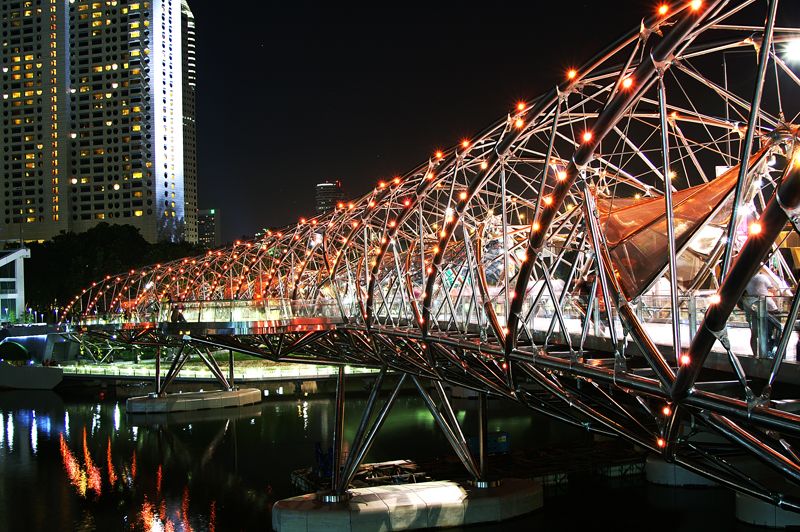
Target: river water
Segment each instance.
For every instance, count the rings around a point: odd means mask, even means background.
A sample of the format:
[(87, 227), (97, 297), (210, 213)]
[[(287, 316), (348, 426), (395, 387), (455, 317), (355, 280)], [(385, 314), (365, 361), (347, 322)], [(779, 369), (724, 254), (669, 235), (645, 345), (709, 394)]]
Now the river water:
[[(290, 472), (314, 463), (316, 444), (329, 445), (334, 399), (324, 396), (267, 398), (262, 404), (238, 410), (209, 411), (193, 418), (158, 424), (143, 423), (126, 415), (124, 401), (95, 398), (69, 398), (50, 392), (0, 392), (0, 531), (191, 530), (197, 531), (270, 530), (270, 507), (278, 499), (296, 494), (290, 485)], [(595, 479), (578, 479), (560, 492), (547, 493), (543, 510), (503, 524), (472, 526), (468, 530), (594, 529), (599, 530), (752, 530), (734, 521), (732, 493), (719, 489), (704, 490), (674, 489), (650, 486), (640, 479), (615, 484)], [(405, 458), (423, 461), (452, 453), (419, 396), (408, 394), (399, 397), (367, 458), (369, 462)], [(516, 404), (492, 400), (489, 411), (489, 430), (508, 432), (512, 448), (548, 447), (578, 440), (591, 442), (588, 434), (534, 414)], [(462, 401), (454, 406), (467, 434), (476, 432), (475, 401)], [(346, 433), (353, 435), (365, 402), (364, 397), (349, 397), (346, 409)]]

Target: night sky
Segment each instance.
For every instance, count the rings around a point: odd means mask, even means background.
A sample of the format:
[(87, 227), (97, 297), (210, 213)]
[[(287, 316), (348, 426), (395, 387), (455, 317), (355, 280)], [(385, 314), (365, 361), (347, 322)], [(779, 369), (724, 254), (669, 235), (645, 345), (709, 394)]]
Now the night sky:
[(473, 2), (438, 2), (434, 5), (375, 2), (369, 8), (325, 1), (321, 6), (302, 2), (189, 0), (196, 19), (198, 39), (198, 93), (199, 207), (222, 209), (223, 239), (231, 240), (267, 227), (281, 226), (313, 213), (314, 184), (322, 180), (342, 179), (347, 197), (363, 195), (382, 178), (407, 171), (426, 160), (436, 148), (452, 145), (508, 113), (519, 99), (532, 99), (562, 80), (567, 68), (580, 65), (653, 13), (658, 4), (649, 0), (484, 2), (478, 10)]

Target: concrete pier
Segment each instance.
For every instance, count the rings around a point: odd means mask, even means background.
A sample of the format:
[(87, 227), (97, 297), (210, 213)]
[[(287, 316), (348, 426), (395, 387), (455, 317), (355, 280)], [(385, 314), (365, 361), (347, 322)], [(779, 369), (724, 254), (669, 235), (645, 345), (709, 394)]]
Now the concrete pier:
[(341, 503), (323, 503), (314, 493), (282, 500), (275, 503), (272, 512), (272, 528), (279, 532), (348, 531), (405, 530), (458, 526), (471, 524), (502, 521), (534, 511), (543, 506), (543, 493), (541, 485), (537, 482), (525, 479), (506, 479), (497, 487), (482, 489), (450, 481), (441, 481), (351, 489), (352, 499)]
[(207, 391), (171, 394), (160, 396), (142, 396), (129, 398), (126, 403), (128, 414), (159, 414), (241, 406), (259, 403), (261, 399), (261, 393), (259, 389), (249, 388), (239, 390)]
[(657, 456), (649, 455), (646, 460), (645, 470), (647, 481), (654, 484), (676, 487), (714, 487), (718, 485), (715, 482), (707, 478), (686, 469), (674, 463), (670, 463)]
[(752, 525), (773, 528), (778, 528), (795, 527), (800, 526), (800, 514), (783, 509), (775, 505), (749, 496), (741, 493), (736, 493), (736, 518), (740, 521)]

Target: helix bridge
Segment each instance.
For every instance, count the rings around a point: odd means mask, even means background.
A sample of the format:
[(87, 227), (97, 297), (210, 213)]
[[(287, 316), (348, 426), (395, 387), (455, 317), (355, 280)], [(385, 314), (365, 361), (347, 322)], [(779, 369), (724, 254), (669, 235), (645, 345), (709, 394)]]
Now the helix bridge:
[[(78, 294), (61, 315), (72, 339), (90, 346), (151, 346), (175, 355), (158, 391), (162, 393), (191, 354), (205, 360), (223, 387), (234, 385), (209, 355), (220, 348), (270, 360), (374, 368), (377, 375), (349, 459), (338, 466), (334, 486), (345, 489), (403, 383), (415, 383), (468, 472), (479, 480), (485, 471), (468, 450), (443, 386), (458, 386), (516, 401), (547, 415), (594, 432), (618, 436), (720, 484), (794, 511), (800, 511), (800, 393), (793, 333), (800, 308), (795, 257), (800, 209), (800, 70), (786, 55), (800, 43), (800, 17), (790, 1), (698, 0), (663, 6), (645, 16), (641, 24), (580, 67), (567, 70), (547, 93), (519, 103), (486, 128), (433, 154), (406, 174), (384, 177), (372, 190), (325, 213), (206, 254), (105, 276)], [(775, 349), (752, 354), (741, 306), (746, 288), (755, 275), (769, 275), (782, 290), (781, 312), (775, 312)], [(379, 401), (384, 375), (400, 376), (386, 399)]]

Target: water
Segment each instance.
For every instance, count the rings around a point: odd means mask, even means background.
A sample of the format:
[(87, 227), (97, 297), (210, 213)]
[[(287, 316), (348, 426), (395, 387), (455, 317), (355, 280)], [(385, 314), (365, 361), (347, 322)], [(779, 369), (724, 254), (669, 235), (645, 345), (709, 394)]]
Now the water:
[[(212, 411), (167, 425), (142, 425), (125, 415), (124, 402), (64, 398), (54, 393), (0, 392), (0, 530), (80, 530), (183, 530), (187, 531), (270, 530), (270, 507), (278, 499), (294, 494), (289, 481), (290, 472), (313, 463), (316, 441), (328, 446), (333, 411), (331, 398), (274, 399), (239, 411)], [(616, 487), (592, 479), (572, 482), (567, 493), (546, 498), (544, 510), (504, 524), (504, 530), (562, 527), (569, 529), (613, 527), (617, 530), (750, 530), (733, 519), (733, 495), (725, 490), (682, 490), (648, 486), (642, 481)], [(422, 402), (416, 395), (400, 396), (367, 458), (368, 462), (402, 458), (424, 460), (452, 453)], [(490, 401), (490, 430), (508, 431), (513, 447), (536, 447), (589, 438), (584, 432), (544, 419), (513, 403)], [(348, 435), (353, 436), (365, 398), (352, 396), (347, 402), (346, 423)], [(467, 434), (475, 429), (475, 402), (464, 401), (455, 408)], [(483, 525), (468, 530), (498, 530), (500, 525)]]

